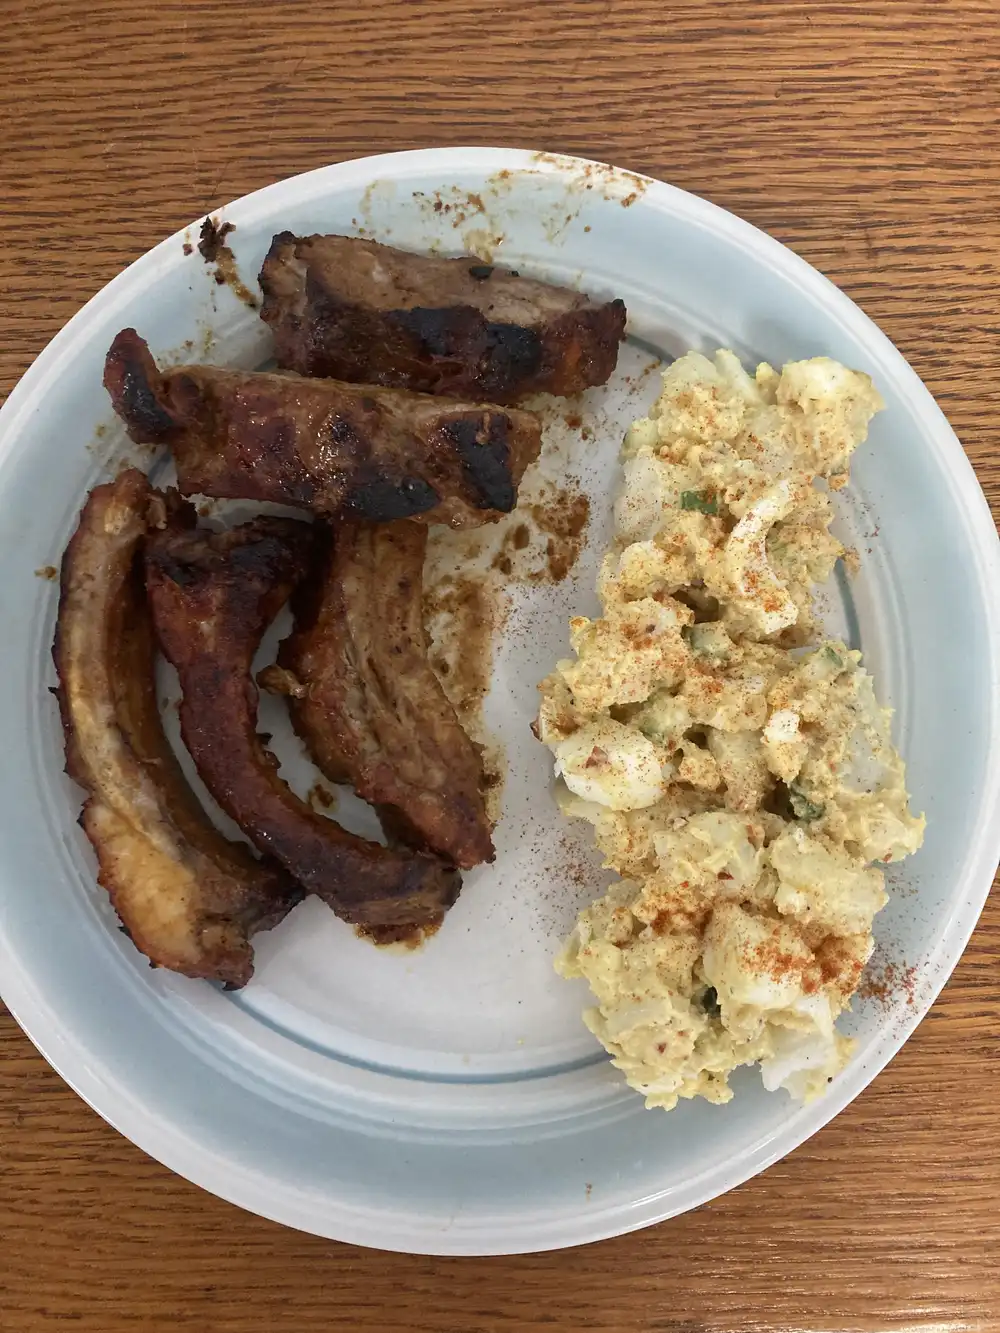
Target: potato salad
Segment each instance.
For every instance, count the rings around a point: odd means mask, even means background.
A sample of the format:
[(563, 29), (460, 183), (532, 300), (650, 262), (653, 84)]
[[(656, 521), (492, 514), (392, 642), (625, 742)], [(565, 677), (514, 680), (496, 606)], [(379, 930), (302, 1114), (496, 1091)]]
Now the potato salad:
[(858, 652), (818, 634), (811, 595), (846, 552), (831, 532), (831, 491), (846, 485), (851, 457), (882, 402), (869, 377), (822, 357), (746, 372), (732, 351), (718, 351), (712, 360), (692, 351), (665, 370), (661, 398), (623, 441), (623, 486), (615, 507), (615, 540), (599, 571), (602, 618), (571, 621), (572, 656), (544, 681), (537, 733), (554, 754), (557, 798), (566, 815), (591, 821), (608, 866), (621, 877), (581, 915), (556, 964), (563, 976), (586, 978), (595, 999), (584, 1020), (650, 1107), (673, 1108), (680, 1097), (730, 1100), (729, 1075), (739, 1066), (759, 1062), (765, 1087), (808, 1100), (821, 1092), (849, 1059), (853, 1042), (836, 1030), (873, 948), (872, 920), (886, 901), (882, 867), (917, 850), (925, 822), (910, 812), (902, 762), (890, 739), (890, 714), (880, 706)]

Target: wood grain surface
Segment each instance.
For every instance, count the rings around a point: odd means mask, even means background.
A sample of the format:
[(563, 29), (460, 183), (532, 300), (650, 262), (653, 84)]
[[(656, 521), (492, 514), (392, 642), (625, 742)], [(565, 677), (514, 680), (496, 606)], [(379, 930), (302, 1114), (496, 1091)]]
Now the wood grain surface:
[[(165, 235), (217, 205), (277, 179), (348, 155), (458, 142), (529, 146), (605, 159), (696, 191), (773, 233), (838, 282), (900, 346), (950, 416), (995, 506), (1000, 502), (999, 12), (996, 0), (818, 3), (639, 0), (365, 0), (365, 4), (100, 0), (3, 1), (0, 12), (0, 394), (6, 394), (48, 340), (101, 285)], [(695, 1213), (640, 1234), (561, 1254), (481, 1261), (394, 1257), (311, 1238), (244, 1214), (168, 1173), (111, 1130), (51, 1072), (5, 1012), (0, 1013), (0, 1329), (7, 1333), (47, 1330), (409, 1330), (432, 1333), (508, 1330), (702, 1331), (892, 1329), (940, 1333), (1000, 1328), (1000, 901), (992, 901), (949, 987), (894, 1064), (836, 1121), (768, 1173)]]

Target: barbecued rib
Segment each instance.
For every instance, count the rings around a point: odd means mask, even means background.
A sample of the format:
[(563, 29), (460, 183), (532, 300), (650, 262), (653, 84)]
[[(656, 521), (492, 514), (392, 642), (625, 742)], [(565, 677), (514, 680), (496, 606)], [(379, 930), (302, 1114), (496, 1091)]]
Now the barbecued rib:
[(582, 293), (522, 277), (515, 272), (470, 258), (446, 259), (409, 253), (365, 239), (335, 235), (296, 236), (284, 231), (274, 237), (259, 277), (264, 297), (261, 315), (273, 330), (278, 365), (302, 374), (376, 383), (454, 397), (475, 397), (506, 404), (537, 391), (566, 396), (606, 382), (616, 367), (619, 346), (625, 335), (626, 310), (623, 301), (595, 302)]
[(146, 577), (156, 630), (166, 656), (177, 668), (183, 693), (180, 717), (183, 738), (209, 791), (259, 849), (272, 855), (309, 891), (324, 899), (342, 919), (362, 925), (422, 924), (436, 921), (457, 896), (460, 884), (457, 873), (431, 854), (389, 849), (353, 835), (304, 804), (278, 776), (277, 764), (256, 733), (258, 695), (250, 674), (252, 660), (265, 629), (305, 571), (312, 532), (308, 525), (292, 520), (261, 517), (223, 533), (168, 528), (149, 541), (146, 559)]
[(251, 933), (274, 926), (303, 895), (292, 879), (276, 865), (258, 863), (246, 846), (230, 842), (212, 825), (191, 791), (164, 736), (157, 708), (153, 642), (138, 555), (150, 521), (162, 523), (166, 505), (141, 472), (131, 469), (91, 492), (63, 559), (60, 603), (53, 657), (60, 683), (57, 691), (66, 743), (67, 773), (88, 792), (80, 821), (98, 857), (99, 877), (134, 944), (155, 964), (195, 977), (211, 978), (238, 988), (252, 975)]
[(130, 329), (118, 333), (107, 356), (104, 381), (116, 410), (136, 442), (165, 442), (172, 448), (182, 493), (275, 502), (376, 521), (412, 518), (461, 526), (480, 524), (514, 508), (523, 471), (539, 454), (541, 429), (537, 418), (520, 410), (464, 403), (444, 403), (426, 396), (323, 380), (193, 365), (160, 372), (139, 334)]
[(279, 649), (279, 669), (267, 679), (280, 692), (288, 692), (293, 722), (320, 769), (334, 782), (349, 780), (361, 797), (380, 808), (392, 830), (413, 845), (424, 845), (465, 870), (495, 857), (482, 791), (483, 775), (479, 753), (464, 732), (429, 663), (422, 611), (422, 572), (427, 539), (427, 528), (403, 521), (395, 524), (341, 524), (327, 531), (313, 572), (294, 597), (295, 629)]

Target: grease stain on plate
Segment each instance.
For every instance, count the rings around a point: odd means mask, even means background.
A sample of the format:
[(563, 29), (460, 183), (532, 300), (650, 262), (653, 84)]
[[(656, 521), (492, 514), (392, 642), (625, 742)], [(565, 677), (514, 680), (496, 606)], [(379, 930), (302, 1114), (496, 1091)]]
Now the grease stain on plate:
[(480, 528), (455, 530), (438, 525), (430, 529), (424, 576), (425, 619), (431, 647), (430, 662), (468, 735), (485, 751), (487, 779), (487, 802), (493, 822), (498, 816), (506, 766), (503, 747), (484, 725), (483, 708), (493, 677), (494, 643), (506, 627), (512, 606), (511, 589), (516, 584), (557, 584), (568, 578), (585, 546), (591, 503), (570, 463), (595, 436), (598, 424), (586, 425), (587, 408), (582, 395), (579, 403), (540, 397), (530, 404), (543, 420), (543, 441), (539, 459), (524, 473), (515, 510)]

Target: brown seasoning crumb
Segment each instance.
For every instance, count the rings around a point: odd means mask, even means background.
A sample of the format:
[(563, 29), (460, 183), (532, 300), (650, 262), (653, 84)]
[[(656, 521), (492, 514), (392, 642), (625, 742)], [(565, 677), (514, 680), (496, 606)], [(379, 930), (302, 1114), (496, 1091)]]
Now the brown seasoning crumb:
[(226, 242), (226, 237), (235, 229), (235, 225), (227, 221), (220, 223), (208, 215), (202, 225), (198, 249), (206, 263), (216, 265), (214, 277), (217, 284), (229, 286), (240, 300), (251, 309), (258, 309), (258, 300), (246, 285), (240, 276), (233, 253)]
[(314, 809), (328, 811), (334, 808), (337, 803), (336, 793), (331, 791), (318, 780), (309, 790), (307, 800)]

